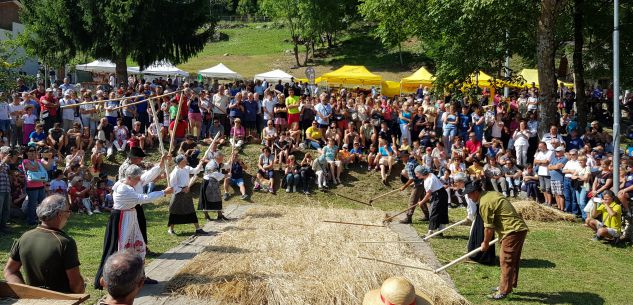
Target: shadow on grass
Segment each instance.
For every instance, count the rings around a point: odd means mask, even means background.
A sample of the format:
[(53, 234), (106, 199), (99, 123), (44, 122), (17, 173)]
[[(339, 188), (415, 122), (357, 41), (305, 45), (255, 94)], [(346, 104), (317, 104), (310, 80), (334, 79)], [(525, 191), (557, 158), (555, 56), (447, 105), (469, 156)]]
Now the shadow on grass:
[(552, 268), (556, 267), (556, 264), (548, 260), (547, 260), (535, 258), (531, 259), (521, 259), (520, 266), (522, 268)]
[(605, 304), (604, 299), (595, 293), (564, 291), (562, 292), (543, 293), (523, 292), (517, 292), (512, 294), (510, 299), (511, 301), (530, 302), (541, 304), (560, 304), (583, 305), (600, 305)]

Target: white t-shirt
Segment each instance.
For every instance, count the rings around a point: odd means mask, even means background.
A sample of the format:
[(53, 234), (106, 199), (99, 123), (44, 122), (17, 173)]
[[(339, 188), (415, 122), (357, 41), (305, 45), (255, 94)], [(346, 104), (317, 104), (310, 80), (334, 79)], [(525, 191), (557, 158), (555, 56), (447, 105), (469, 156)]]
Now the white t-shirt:
[(35, 124), (36, 120), (37, 120), (37, 116), (33, 114), (25, 114), (21, 116), (24, 122), (24, 124)]
[(276, 105), (276, 101), (273, 99), (269, 99), (265, 98), (264, 100), (263, 98), (263, 107), (266, 111), (264, 113), (264, 120), (269, 120), (274, 118), (274, 106)]
[[(23, 111), (25, 106), (22, 104), (20, 104), (16, 105), (12, 103), (10, 104), (9, 105), (9, 111), (10, 113)], [(16, 116), (11, 116), (11, 122), (15, 124), (15, 120), (18, 116), (21, 117), (20, 115)]]
[[(74, 120), (75, 116), (75, 108), (65, 108), (63, 109), (62, 110), (62, 119), (65, 120)], [(76, 104), (76, 101), (72, 99), (61, 99), (60, 102), (60, 106)]]
[[(568, 170), (572, 170), (570, 171), (575, 172), (581, 169), (579, 162), (576, 160), (568, 160), (568, 161), (563, 168), (563, 171)], [(565, 177), (570, 178), (572, 177), (572, 174), (565, 174)]]
[(226, 95), (220, 96), (219, 94), (215, 94), (213, 97), (213, 113), (218, 114), (227, 114), (227, 110), (229, 102), (229, 97)]
[[(91, 110), (95, 109), (95, 104), (87, 104), (83, 103), (80, 107), (81, 110)], [(90, 114), (81, 114), (81, 117), (85, 119), (91, 118), (92, 115)]]
[(427, 192), (434, 192), (439, 190), (443, 188), (443, 185), (439, 178), (432, 173), (430, 173), (424, 181), (424, 187)]
[[(551, 159), (552, 151), (547, 151), (545, 152), (537, 151), (534, 158), (536, 160), (542, 160), (546, 159), (549, 160)], [(538, 167), (537, 174), (540, 176), (549, 176), (549, 172), (547, 168), (547, 166), (543, 166), (539, 165)]]

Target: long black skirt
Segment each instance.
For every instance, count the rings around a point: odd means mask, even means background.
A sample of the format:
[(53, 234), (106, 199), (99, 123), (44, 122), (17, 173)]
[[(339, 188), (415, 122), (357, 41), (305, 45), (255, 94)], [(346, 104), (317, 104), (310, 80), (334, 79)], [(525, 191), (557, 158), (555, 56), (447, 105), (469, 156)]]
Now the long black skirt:
[(148, 244), (147, 229), (147, 225), (143, 206), (141, 205), (136, 205), (135, 208), (137, 214), (137, 218), (139, 226), (140, 229), (143, 236), (144, 241), (146, 245)]
[(171, 200), (169, 208), (169, 216), (168, 225), (183, 224), (191, 224), (198, 223), (198, 221), (193, 204), (193, 201), (191, 193), (185, 193), (181, 192), (174, 195)]
[[(469, 252), (481, 246), (484, 239), (484, 227), (483, 220), (481, 216), (478, 211), (477, 211), (475, 220), (472, 225), (469, 239), (467, 247)], [(493, 265), (495, 262), (495, 246), (492, 244), (486, 252), (479, 252), (469, 257), (471, 260), (487, 265)]]
[(429, 230), (436, 230), (440, 228), (440, 225), (449, 223), (448, 210), (448, 194), (444, 188), (439, 190), (432, 193), (430, 203), (429, 228)]
[[(212, 178), (208, 180), (203, 180), (200, 191), (199, 200), (197, 210), (202, 211), (222, 211), (222, 200), (219, 189), (219, 182)], [(208, 194), (212, 196), (208, 196)]]
[[(113, 209), (110, 214), (109, 220), (106, 228), (103, 246), (103, 251), (99, 267), (94, 280), (94, 287), (99, 290), (103, 289), (100, 283), (100, 278), (102, 277), (104, 265), (108, 257), (118, 251), (119, 231), (121, 215), (121, 211)], [(137, 215), (139, 210), (137, 207)]]

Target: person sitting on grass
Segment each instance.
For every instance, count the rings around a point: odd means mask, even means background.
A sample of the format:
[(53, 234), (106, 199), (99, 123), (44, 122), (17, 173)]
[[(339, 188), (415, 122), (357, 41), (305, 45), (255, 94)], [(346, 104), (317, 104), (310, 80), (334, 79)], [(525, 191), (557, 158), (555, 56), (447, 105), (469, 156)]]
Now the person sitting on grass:
[(229, 187), (234, 185), (238, 186), (240, 191), (241, 195), (240, 199), (245, 200), (249, 199), (246, 193), (246, 188), (244, 182), (244, 171), (248, 168), (244, 162), (240, 159), (237, 151), (233, 153), (231, 161), (231, 167), (229, 173), (224, 181), (224, 191), (223, 200), (226, 201), (229, 199)]
[(318, 157), (312, 161), (312, 169), (315, 174), (317, 178), (317, 186), (319, 190), (324, 191), (328, 187), (327, 183), (328, 169), (328, 164), (324, 154), (323, 154)]
[(374, 169), (378, 170), (377, 160), (379, 160), (377, 150), (377, 148), (375, 144), (371, 144), (368, 151), (367, 156), (367, 160), (368, 166), (367, 170), (368, 172)]
[(292, 144), (291, 140), (285, 133), (281, 133), (280, 137), (275, 142), (272, 147), (274, 152), (273, 154), (275, 159), (275, 163), (279, 164), (280, 170), (282, 165), (286, 162), (288, 157), (292, 151)]
[(318, 150), (319, 149), (323, 146), (323, 135), (320, 129), (319, 128), (317, 121), (313, 121), (311, 126), (306, 129), (305, 135), (306, 147)]
[(379, 138), (379, 144), (378, 153), (376, 158), (377, 162), (376, 162), (380, 167), (381, 176), (382, 180), (382, 183), (386, 185), (388, 176), (391, 174), (391, 169), (395, 162), (395, 153), (396, 149), (395, 144), (393, 146), (389, 146), (387, 140), (384, 138)]
[(262, 145), (269, 147), (272, 147), (274, 142), (275, 142), (278, 137), (278, 134), (276, 128), (275, 128), (272, 120), (268, 120), (267, 125), (262, 131)]
[(262, 154), (260, 154), (258, 161), (258, 168), (255, 185), (254, 186), (253, 191), (257, 191), (262, 190), (267, 191), (273, 194), (275, 193), (274, 186), (274, 157), (271, 153), (271, 149), (268, 147), (262, 147)]
[[(43, 125), (38, 123), (37, 125), (36, 123), (35, 129), (29, 136), (30, 141), (28, 144), (29, 146), (34, 145), (32, 146), (43, 147), (47, 146), (46, 139), (46, 134), (43, 130)], [(60, 147), (62, 147), (60, 145), (56, 145)]]
[(538, 188), (539, 178), (535, 171), (534, 172), (534, 167), (531, 163), (527, 163), (524, 170), (522, 174), (523, 178), (523, 182), (525, 186), (526, 196), (538, 202)]
[(234, 122), (234, 126), (231, 128), (230, 133), (230, 139), (229, 141), (232, 146), (236, 149), (241, 149), (244, 143), (246, 132), (244, 128), (241, 123), (241, 119), (239, 118), (235, 118)]
[(105, 141), (101, 140), (97, 140), (96, 144), (92, 150), (91, 159), (92, 166), (95, 173), (100, 173), (103, 165), (104, 159), (106, 155)]
[(225, 137), (224, 126), (220, 125), (220, 121), (217, 117), (213, 119), (213, 124), (210, 126), (209, 131), (209, 139), (205, 139), (205, 143), (210, 144), (213, 139), (215, 139), (216, 135), (219, 134), (218, 138), (216, 142), (218, 147), (226, 143)]
[(520, 191), (521, 179), (522, 173), (520, 169), (515, 165), (512, 159), (508, 159), (502, 168), (502, 172), (505, 177), (510, 193), (512, 197), (517, 197)]
[(301, 174), (301, 166), (297, 163), (294, 155), (290, 155), (286, 164), (285, 172), (286, 186), (286, 192), (289, 193), (293, 192), (297, 192), (297, 187), (299, 184), (304, 185), (305, 183)]
[[(618, 244), (621, 232), (622, 220), (622, 208), (615, 194), (610, 190), (605, 190), (602, 194), (602, 198), (601, 203), (594, 202), (593, 208), (591, 213), (591, 217), (588, 222), (588, 226), (596, 233), (593, 240), (598, 240), (603, 239), (611, 241), (615, 244)], [(599, 217), (601, 220), (595, 219)]]
[(339, 160), (337, 160), (338, 152), (338, 146), (335, 145), (335, 140), (329, 137), (327, 145), (322, 150), (323, 155), (324, 155), (329, 167), (330, 172), (333, 185), (341, 184), (340, 176), (342, 171), (342, 162)]

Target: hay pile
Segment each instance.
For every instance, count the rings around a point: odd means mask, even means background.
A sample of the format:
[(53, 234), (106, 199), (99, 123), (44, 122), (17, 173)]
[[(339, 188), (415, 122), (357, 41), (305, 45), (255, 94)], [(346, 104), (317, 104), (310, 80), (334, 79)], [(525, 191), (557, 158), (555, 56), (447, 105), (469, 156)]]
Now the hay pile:
[(522, 216), (524, 220), (531, 220), (545, 222), (565, 221), (574, 222), (576, 221), (576, 218), (572, 215), (553, 208), (543, 204), (539, 204), (533, 201), (517, 201), (512, 203), (518, 213)]
[(342, 305), (361, 304), (365, 293), (379, 287), (386, 278), (397, 275), (405, 277), (435, 305), (448, 305), (467, 304), (469, 303), (439, 277), (431, 272), (418, 270), (358, 259), (359, 255), (415, 266), (431, 268), (416, 258), (407, 244), (362, 244), (354, 242), (368, 239), (379, 240), (398, 240), (397, 234), (385, 227), (370, 227), (324, 223), (323, 220), (336, 220), (360, 223), (380, 224), (384, 213), (379, 211), (280, 207), (263, 207), (250, 209), (245, 217), (215, 239), (207, 251), (199, 255), (182, 270), (169, 284), (170, 291), (199, 298), (210, 298), (223, 304), (276, 304)]

